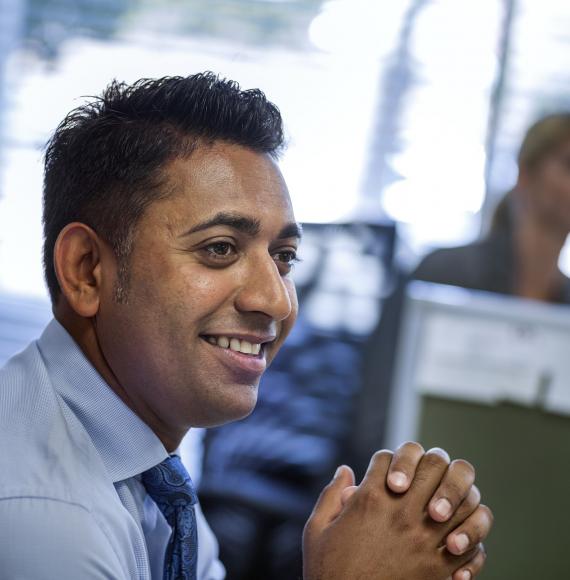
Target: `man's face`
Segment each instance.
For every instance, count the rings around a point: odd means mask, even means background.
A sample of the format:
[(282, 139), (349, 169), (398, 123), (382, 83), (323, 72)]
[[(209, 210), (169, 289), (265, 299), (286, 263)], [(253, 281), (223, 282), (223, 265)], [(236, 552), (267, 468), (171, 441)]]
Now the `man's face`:
[(199, 147), (188, 160), (176, 160), (167, 167), (168, 185), (173, 194), (150, 205), (136, 227), (130, 261), (126, 304), (116, 303), (110, 283), (105, 287), (97, 320), (97, 334), (106, 360), (138, 414), (174, 428), (215, 425), (247, 416), (255, 406), (259, 381), (266, 366), (274, 357), (293, 326), (297, 313), (296, 293), (290, 273), (298, 245), (298, 231), (286, 186), (277, 165), (268, 155), (259, 154), (238, 146), (218, 143), (211, 147)]
[(570, 139), (543, 159), (535, 169), (530, 171), (528, 177), (532, 203), (539, 215), (547, 222), (556, 228), (560, 228), (566, 231), (570, 231)]

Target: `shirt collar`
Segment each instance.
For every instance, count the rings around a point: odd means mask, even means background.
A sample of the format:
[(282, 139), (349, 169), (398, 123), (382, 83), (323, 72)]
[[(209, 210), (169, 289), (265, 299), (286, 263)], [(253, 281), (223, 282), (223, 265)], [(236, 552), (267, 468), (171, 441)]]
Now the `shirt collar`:
[(134, 413), (109, 386), (87, 359), (77, 344), (58, 321), (52, 320), (46, 328), (37, 343), (55, 390), (63, 399), (84, 427), (101, 457), (113, 483), (135, 476), (158, 464), (168, 457), (168, 452), (149, 426)]

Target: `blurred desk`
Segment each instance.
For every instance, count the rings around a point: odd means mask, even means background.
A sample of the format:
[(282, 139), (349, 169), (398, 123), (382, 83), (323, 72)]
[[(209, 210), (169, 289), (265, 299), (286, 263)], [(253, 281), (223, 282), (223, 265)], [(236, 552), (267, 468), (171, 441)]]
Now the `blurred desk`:
[(432, 284), (414, 283), (409, 288), (397, 364), (395, 390), (392, 398), (389, 429), (389, 446), (393, 447), (408, 439), (417, 439), (427, 448), (437, 446), (445, 448), (452, 457), (463, 457), (474, 464), (484, 503), (492, 508), (496, 518), (493, 531), (486, 544), (490, 553), (482, 580), (552, 580), (569, 577), (565, 553), (568, 549), (570, 509), (570, 404), (570, 308)]
[(492, 407), (425, 396), (422, 402), (418, 438), (426, 448), (440, 446), (446, 449), (452, 457), (465, 457), (476, 466), (477, 484), (482, 491), (483, 501), (491, 507), (495, 515), (494, 529), (485, 543), (489, 554), (485, 572), (481, 576), (482, 580), (556, 580), (569, 577), (567, 552), (569, 548), (570, 492), (570, 418), (510, 404), (500, 404)]

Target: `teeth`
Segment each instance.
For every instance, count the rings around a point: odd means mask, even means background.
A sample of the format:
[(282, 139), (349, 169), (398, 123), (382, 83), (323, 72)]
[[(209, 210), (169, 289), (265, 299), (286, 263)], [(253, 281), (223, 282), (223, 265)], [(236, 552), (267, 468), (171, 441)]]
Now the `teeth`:
[(208, 342), (214, 345), (216, 345), (222, 348), (228, 348), (231, 350), (245, 354), (259, 355), (261, 348), (261, 344), (257, 343), (252, 343), (248, 341), (235, 338), (223, 337), (211, 337), (213, 336), (207, 338)]
[(245, 354), (251, 354), (252, 352), (252, 345), (249, 341), (241, 340), (241, 345), (240, 352), (241, 352)]

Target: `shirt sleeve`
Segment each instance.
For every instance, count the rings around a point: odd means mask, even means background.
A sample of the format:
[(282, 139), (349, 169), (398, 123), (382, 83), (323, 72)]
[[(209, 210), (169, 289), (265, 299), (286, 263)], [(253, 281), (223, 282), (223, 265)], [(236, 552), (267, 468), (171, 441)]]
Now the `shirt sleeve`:
[(32, 497), (20, 497), (0, 500), (0, 565), (2, 580), (107, 580), (129, 580), (107, 538), (89, 511), (79, 505), (51, 499)]
[(207, 522), (199, 504), (195, 505), (198, 536), (198, 573), (197, 575), (199, 580), (224, 580), (226, 576), (225, 569), (219, 559), (219, 548), (217, 540)]

